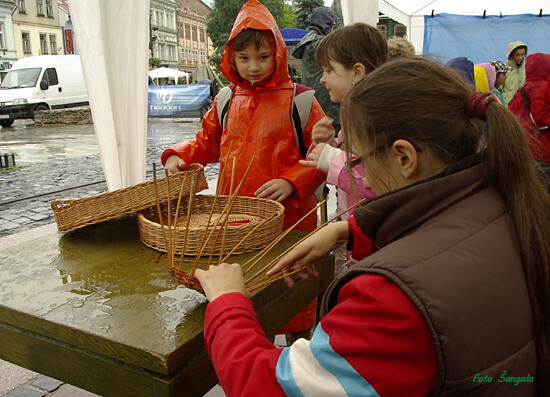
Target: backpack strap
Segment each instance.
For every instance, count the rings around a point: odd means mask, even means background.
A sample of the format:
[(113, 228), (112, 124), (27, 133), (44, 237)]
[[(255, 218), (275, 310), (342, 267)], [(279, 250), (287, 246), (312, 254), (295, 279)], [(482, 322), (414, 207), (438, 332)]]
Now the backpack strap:
[(525, 105), (529, 111), (530, 113), (531, 106), (531, 102), (526, 93), (523, 86), (521, 87), (520, 88), (520, 93), (522, 97), (523, 101)]
[(315, 90), (300, 84), (295, 83), (291, 111), (291, 118), (295, 136), (296, 146), (298, 147), (303, 158), (306, 158), (308, 148), (305, 145), (303, 137), (303, 133), (305, 130), (309, 120)]
[[(298, 84), (294, 84), (294, 89), (291, 110), (291, 119), (293, 127), (296, 144), (303, 158), (306, 158), (308, 148), (305, 145), (303, 138), (303, 132), (308, 124), (315, 91), (308, 87)], [(217, 101), (217, 114), (219, 123), (222, 127), (222, 131), (225, 130), (227, 119), (226, 117), (229, 110), (232, 96), (236, 86), (232, 84), (223, 88), (218, 92)]]
[(218, 121), (222, 127), (222, 131), (224, 131), (226, 126), (226, 116), (228, 112), (230, 105), (233, 93), (236, 87), (234, 84), (224, 87), (218, 92), (217, 99), (217, 111)]

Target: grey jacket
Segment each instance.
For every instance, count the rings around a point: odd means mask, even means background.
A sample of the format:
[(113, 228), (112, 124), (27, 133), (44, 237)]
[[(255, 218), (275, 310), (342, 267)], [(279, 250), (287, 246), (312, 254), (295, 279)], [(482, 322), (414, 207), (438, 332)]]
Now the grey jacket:
[(340, 125), (339, 118), (339, 103), (333, 103), (330, 98), (329, 94), (325, 87), (320, 80), (324, 70), (316, 63), (315, 53), (318, 45), (325, 36), (332, 31), (335, 15), (333, 11), (325, 7), (316, 7), (312, 13), (310, 30), (295, 47), (292, 53), (294, 57), (301, 60), (301, 84), (314, 89), (316, 98), (327, 115), (335, 120), (333, 125)]

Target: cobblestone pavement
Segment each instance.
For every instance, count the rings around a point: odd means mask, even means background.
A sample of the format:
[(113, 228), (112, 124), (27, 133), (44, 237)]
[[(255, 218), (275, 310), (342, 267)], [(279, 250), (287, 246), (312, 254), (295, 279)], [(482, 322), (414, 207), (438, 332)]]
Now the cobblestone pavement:
[[(105, 192), (107, 188), (98, 150), (96, 154), (51, 160), (37, 163), (24, 163), (20, 167), (20, 163), (16, 156), (16, 167), (0, 169), (0, 185), (2, 194), (0, 196), (0, 237), (34, 228), (43, 225), (55, 222), (54, 214), (51, 208), (51, 202), (56, 199), (85, 197)], [(174, 126), (170, 121), (150, 123), (148, 129), (155, 129), (157, 138), (148, 139), (146, 175), (146, 180), (151, 180), (153, 163), (157, 163), (157, 171), (160, 177), (160, 156), (163, 151), (174, 143), (193, 137), (198, 124)], [(219, 169), (219, 163), (205, 166), (206, 180), (216, 179)], [(85, 126), (75, 126), (76, 129)]]

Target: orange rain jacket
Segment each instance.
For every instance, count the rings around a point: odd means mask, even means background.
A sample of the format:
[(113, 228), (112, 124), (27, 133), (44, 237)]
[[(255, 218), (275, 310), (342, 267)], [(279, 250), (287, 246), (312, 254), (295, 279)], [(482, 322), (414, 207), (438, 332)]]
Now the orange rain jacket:
[[(285, 209), (284, 228), (290, 227), (315, 206), (314, 192), (325, 179), (324, 174), (313, 167), (300, 165), (297, 161), (302, 158), (295, 141), (290, 112), (294, 86), (289, 77), (287, 65), (287, 48), (275, 21), (268, 9), (256, 0), (251, 0), (244, 5), (237, 17), (222, 59), (221, 72), (236, 86), (227, 115), (226, 130), (222, 132), (222, 128), (217, 117), (217, 97), (212, 107), (205, 115), (202, 122), (202, 130), (196, 134), (196, 138), (182, 142), (165, 151), (161, 158), (163, 165), (170, 154), (178, 154), (186, 164), (197, 163), (203, 164), (214, 163), (221, 159), (220, 170), (223, 169), (230, 143), (233, 143), (220, 194), (229, 194), (231, 179), (233, 157), (236, 157), (235, 186), (240, 182), (253, 156), (257, 156), (238, 195), (253, 197), (256, 190), (268, 181), (283, 177), (293, 185), (295, 193), (283, 202)], [(276, 69), (270, 80), (253, 86), (230, 67), (229, 59), (234, 56), (230, 43), (242, 30), (250, 28), (271, 31), (275, 39), (276, 49)], [(307, 148), (311, 143), (311, 131), (316, 122), (325, 115), (318, 102), (314, 98), (308, 124), (304, 132), (304, 142)], [(297, 229), (311, 231), (317, 227), (317, 217), (315, 212), (297, 227)]]
[[(230, 190), (233, 158), (236, 159), (234, 187), (240, 182), (253, 156), (255, 160), (238, 195), (253, 197), (256, 190), (271, 179), (284, 178), (293, 185), (295, 193), (281, 203), (285, 206), (284, 229), (292, 226), (316, 205), (313, 193), (325, 179), (325, 175), (314, 167), (304, 166), (297, 162), (302, 158), (296, 143), (291, 118), (291, 108), (294, 86), (289, 77), (287, 63), (287, 48), (275, 21), (268, 9), (256, 0), (250, 0), (243, 6), (236, 19), (222, 59), (221, 72), (236, 86), (226, 118), (226, 128), (223, 132), (217, 117), (217, 97), (212, 107), (203, 117), (202, 128), (193, 139), (182, 142), (164, 151), (161, 157), (163, 165), (169, 155), (178, 154), (186, 164), (199, 163), (203, 165), (220, 161), (220, 171), (223, 169), (230, 143), (233, 143), (220, 194), (227, 195)], [(252, 85), (231, 68), (229, 59), (234, 56), (230, 43), (243, 29), (271, 30), (275, 39), (276, 49), (276, 69), (269, 81)], [(291, 333), (306, 330), (315, 323), (316, 305), (314, 300), (277, 333)], [(306, 148), (311, 145), (311, 134), (313, 127), (324, 115), (322, 108), (314, 97), (309, 120), (303, 137)], [(317, 227), (317, 215), (315, 211), (295, 229), (311, 231)]]

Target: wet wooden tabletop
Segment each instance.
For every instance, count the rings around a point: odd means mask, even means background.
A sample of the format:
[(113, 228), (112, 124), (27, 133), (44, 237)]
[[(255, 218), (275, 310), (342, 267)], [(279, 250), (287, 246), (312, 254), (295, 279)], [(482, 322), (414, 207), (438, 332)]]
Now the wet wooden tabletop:
[[(217, 379), (205, 350), (202, 332), (206, 302), (204, 296), (177, 283), (170, 278), (165, 254), (157, 263), (158, 252), (140, 242), (135, 215), (128, 215), (114, 220), (86, 227), (63, 235), (53, 234), (0, 251), (0, 358), (104, 396), (165, 396), (180, 395), (201, 396), (217, 383)], [(334, 274), (334, 258), (330, 255), (317, 265), (321, 276), (301, 283), (289, 290), (282, 280), (254, 292), (252, 298), (261, 323), (267, 334), (274, 333), (327, 287)], [(259, 269), (301, 238), (305, 233), (293, 231), (254, 268)], [(229, 262), (244, 263), (256, 253), (233, 256)], [(188, 271), (192, 264), (185, 262), (183, 268)]]

